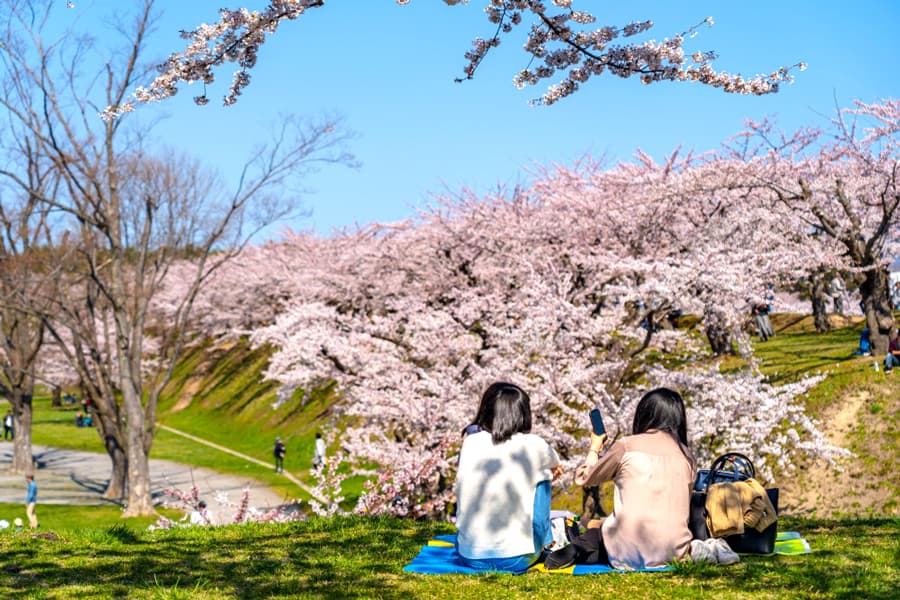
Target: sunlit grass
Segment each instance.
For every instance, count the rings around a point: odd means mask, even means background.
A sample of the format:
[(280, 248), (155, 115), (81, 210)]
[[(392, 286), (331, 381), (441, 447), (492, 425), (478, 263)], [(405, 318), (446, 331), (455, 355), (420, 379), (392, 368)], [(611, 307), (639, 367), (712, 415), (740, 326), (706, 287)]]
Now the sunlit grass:
[(745, 556), (740, 564), (728, 567), (684, 565), (669, 573), (604, 575), (575, 577), (551, 574), (430, 576), (404, 573), (402, 569), (432, 535), (451, 530), (446, 523), (351, 517), (277, 525), (245, 525), (209, 529), (196, 527), (154, 532), (115, 525), (89, 532), (64, 531), (55, 536), (35, 537), (28, 531), (0, 535), (0, 546), (5, 572), (0, 579), (1, 597), (89, 598), (304, 598), (594, 598), (617, 597), (656, 598), (888, 598), (900, 583), (896, 554), (900, 523), (897, 519), (846, 522), (785, 520), (784, 527), (801, 531), (816, 552), (795, 557)]

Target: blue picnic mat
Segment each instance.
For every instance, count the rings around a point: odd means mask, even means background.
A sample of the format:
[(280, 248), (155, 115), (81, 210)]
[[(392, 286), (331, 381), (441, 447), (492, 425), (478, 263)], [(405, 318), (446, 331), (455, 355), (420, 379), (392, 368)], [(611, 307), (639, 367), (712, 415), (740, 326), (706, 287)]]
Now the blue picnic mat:
[[(427, 543), (416, 557), (402, 570), (409, 572), (427, 574), (474, 574), (490, 572), (484, 570), (472, 568), (462, 563), (456, 549), (456, 534), (448, 534), (435, 537)], [(548, 570), (544, 568), (543, 564), (539, 563), (530, 568), (527, 572), (540, 571), (555, 574), (576, 575), (599, 574), (618, 572), (630, 572), (643, 571), (652, 572), (673, 570), (671, 566), (625, 571), (615, 569), (607, 565), (574, 565), (563, 569), (553, 570)]]
[[(404, 567), (405, 572), (428, 574), (476, 574), (490, 572), (470, 567), (462, 563), (456, 549), (456, 533), (437, 536), (428, 542), (410, 564)], [(528, 572), (538, 571), (554, 574), (577, 575), (600, 574), (619, 572), (654, 572), (669, 571), (674, 568), (669, 566), (629, 570), (615, 569), (607, 565), (573, 565), (564, 569), (547, 570), (541, 562), (529, 568)], [(776, 539), (774, 553), (782, 555), (798, 555), (813, 552), (808, 543), (798, 532), (780, 532)]]

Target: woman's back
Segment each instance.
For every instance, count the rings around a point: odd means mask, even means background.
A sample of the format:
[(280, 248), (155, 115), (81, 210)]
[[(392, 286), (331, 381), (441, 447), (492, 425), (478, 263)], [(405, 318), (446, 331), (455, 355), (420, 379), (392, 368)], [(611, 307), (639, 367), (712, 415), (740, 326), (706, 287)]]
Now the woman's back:
[(693, 480), (693, 468), (682, 447), (669, 433), (654, 430), (626, 437), (613, 444), (597, 463), (587, 470), (580, 467), (575, 479), (578, 484), (594, 485), (607, 480), (613, 480), (615, 484), (614, 511), (603, 523), (603, 538), (612, 566), (619, 568), (634, 568), (662, 565), (686, 556), (690, 545), (691, 535), (688, 525), (690, 490)]
[(456, 486), (459, 513), (457, 518), (459, 554), (468, 558), (492, 558), (513, 556), (533, 552), (534, 546), (532, 525), (536, 485), (552, 478), (552, 470), (559, 462), (554, 450), (540, 437), (532, 434), (518, 433), (502, 443), (494, 444), (490, 432), (482, 431), (465, 437), (461, 451)]

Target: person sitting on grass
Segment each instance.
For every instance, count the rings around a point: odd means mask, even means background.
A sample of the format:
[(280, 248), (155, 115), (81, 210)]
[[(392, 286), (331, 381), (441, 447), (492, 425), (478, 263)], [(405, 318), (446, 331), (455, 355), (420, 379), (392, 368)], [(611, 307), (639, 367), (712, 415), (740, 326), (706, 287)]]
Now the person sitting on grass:
[(208, 511), (206, 502), (200, 499), (195, 509), (190, 513), (189, 522), (192, 525), (214, 525), (214, 519), (211, 513)]
[(895, 330), (891, 335), (887, 353), (884, 362), (884, 368), (885, 372), (890, 372), (893, 367), (900, 366), (900, 337)]
[(659, 388), (646, 393), (637, 404), (631, 434), (615, 442), (605, 451), (606, 435), (591, 434), (590, 449), (584, 462), (575, 471), (575, 485), (592, 486), (611, 480), (615, 483), (613, 512), (599, 527), (591, 528), (571, 541), (570, 545), (550, 553), (544, 562), (546, 569), (559, 569), (574, 564), (606, 564), (619, 569), (637, 569), (665, 566), (673, 561), (691, 558), (695, 561), (729, 564), (739, 557), (721, 540), (709, 541), (693, 540), (688, 524), (691, 488), (695, 473), (695, 461), (688, 447), (685, 407), (680, 394), (667, 388)]
[(553, 448), (542, 438), (531, 433), (532, 422), (529, 395), (515, 384), (497, 382), (488, 387), (482, 397), (475, 421), (467, 427), (460, 454), (456, 482), (456, 495), (458, 503), (457, 526), (457, 551), (463, 564), (478, 570), (520, 573), (525, 571), (541, 557), (542, 549), (552, 541), (550, 517), (551, 481), (559, 472), (559, 458)]

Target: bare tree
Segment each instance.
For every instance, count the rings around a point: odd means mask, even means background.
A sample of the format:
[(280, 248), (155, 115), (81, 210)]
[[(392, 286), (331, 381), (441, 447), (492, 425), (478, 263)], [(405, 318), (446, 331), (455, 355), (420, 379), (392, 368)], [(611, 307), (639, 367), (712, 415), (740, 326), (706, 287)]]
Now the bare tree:
[[(146, 128), (126, 127), (127, 119), (101, 120), (97, 116), (103, 106), (116, 105), (149, 74), (138, 66), (153, 19), (153, 0), (143, 0), (132, 25), (119, 27), (125, 47), (105, 63), (100, 78), (83, 75), (91, 41), (72, 35), (50, 45), (41, 42), (41, 27), (52, 3), (35, 0), (21, 4), (5, 1), (9, 17), (4, 35), (9, 49), (3, 58), (6, 78), (0, 103), (18, 135), (32, 138), (40, 153), (53, 164), (61, 183), (57, 194), (40, 194), (40, 202), (62, 215), (67, 235), (56, 235), (77, 249), (64, 275), (67, 285), (45, 323), (80, 375), (96, 407), (98, 428), (114, 466), (107, 497), (127, 494), (126, 517), (152, 512), (148, 457), (153, 443), (158, 397), (171, 374), (183, 344), (184, 327), (199, 288), (216, 268), (235, 254), (257, 229), (296, 209), (296, 197), (282, 193), (294, 178), (321, 163), (350, 163), (353, 158), (342, 149), (347, 138), (332, 119), (313, 123), (287, 118), (271, 143), (254, 149), (232, 193), (225, 193), (217, 178), (195, 162), (172, 152), (154, 150)], [(181, 284), (179, 297), (166, 327), (154, 329), (152, 344), (147, 341), (151, 301), (173, 263), (190, 255), (194, 268)], [(17, 172), (0, 172), (26, 192), (32, 188)], [(153, 345), (153, 362), (146, 361), (149, 345)]]
[(16, 165), (28, 187), (24, 191), (17, 186), (0, 188), (0, 389), (10, 402), (13, 415), (14, 435), (13, 472), (24, 473), (32, 469), (33, 459), (31, 442), (32, 400), (35, 384), (35, 367), (44, 339), (45, 330), (41, 314), (47, 310), (45, 299), (51, 297), (55, 288), (55, 270), (49, 257), (51, 252), (46, 243), (49, 227), (48, 206), (40, 201), (40, 193), (54, 189), (58, 181), (51, 165), (40, 159), (28, 138), (15, 139), (11, 140), (10, 165)]

